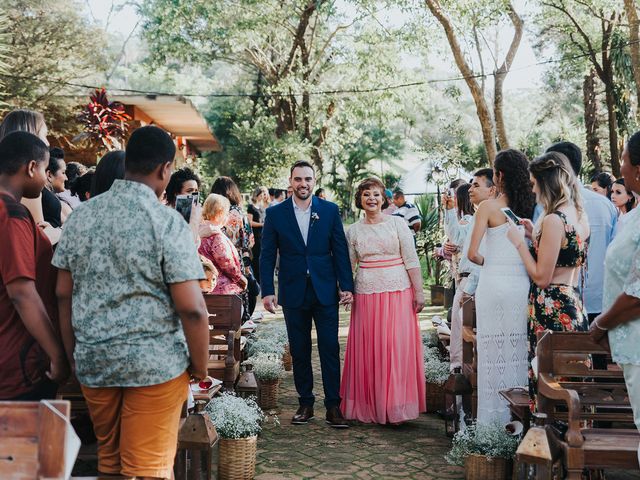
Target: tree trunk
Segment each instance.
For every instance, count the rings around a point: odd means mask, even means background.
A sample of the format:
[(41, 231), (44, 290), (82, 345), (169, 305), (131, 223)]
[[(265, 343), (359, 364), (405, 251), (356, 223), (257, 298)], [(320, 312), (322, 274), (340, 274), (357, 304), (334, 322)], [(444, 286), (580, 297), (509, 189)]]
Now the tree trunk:
[(465, 80), (476, 106), (476, 111), (480, 124), (484, 143), (490, 164), (492, 164), (497, 152), (494, 131), (489, 108), (483, 95), (481, 87), (476, 79), (472, 70), (465, 58), (457, 38), (450, 20), (443, 10), (438, 0), (425, 0), (426, 5), (430, 11), (443, 27), (457, 66)]
[(611, 68), (608, 68), (609, 75), (608, 76), (610, 80), (605, 83), (605, 96), (606, 100), (608, 121), (609, 141), (609, 147), (611, 159), (611, 164), (612, 172), (615, 177), (620, 177), (619, 149), (618, 144), (618, 134), (617, 121), (615, 109), (615, 102), (613, 90), (613, 81)]
[(638, 17), (638, 13), (636, 8), (637, 0), (624, 0), (625, 10), (629, 24), (629, 44), (631, 56), (631, 60), (636, 90), (636, 118), (640, 123), (640, 21)]
[(596, 76), (595, 70), (592, 68), (589, 74), (584, 77), (583, 84), (583, 96), (584, 118), (586, 134), (586, 138), (587, 156), (597, 172), (602, 170), (602, 164), (600, 156), (600, 139), (598, 135), (598, 113), (597, 109), (598, 105), (595, 88)]
[(321, 148), (325, 141), (329, 128), (329, 124), (335, 112), (335, 104), (332, 100), (327, 107), (326, 112), (326, 117), (322, 127), (321, 128), (317, 138), (312, 145), (311, 157), (315, 167), (316, 167), (316, 175), (320, 181), (323, 174), (323, 158)]
[(501, 149), (509, 148), (509, 144), (503, 114), (503, 85), (514, 59), (523, 35), (523, 22), (511, 4), (508, 5), (508, 14), (514, 27), (514, 34), (508, 52), (502, 65), (496, 70), (494, 78), (494, 116), (498, 141)]

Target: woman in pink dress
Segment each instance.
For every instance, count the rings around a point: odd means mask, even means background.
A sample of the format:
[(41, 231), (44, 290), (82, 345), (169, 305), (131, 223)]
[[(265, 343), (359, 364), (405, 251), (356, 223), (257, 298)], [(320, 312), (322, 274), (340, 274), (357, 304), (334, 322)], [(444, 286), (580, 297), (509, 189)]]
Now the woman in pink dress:
[(364, 218), (350, 227), (347, 236), (352, 266), (356, 270), (355, 289), (341, 388), (341, 409), (347, 419), (355, 419), (366, 423), (395, 424), (416, 418), (426, 410), (425, 383), (422, 346), (417, 315), (424, 307), (421, 270), (412, 235), (403, 219), (381, 213), (387, 205), (383, 182), (373, 177), (361, 182), (355, 196), (356, 206), (365, 212)]
[[(241, 294), (247, 286), (247, 279), (243, 274), (237, 249), (232, 242), (222, 230), (228, 218), (230, 209), (230, 202), (226, 197), (216, 194), (210, 194), (204, 202), (202, 214), (204, 224), (200, 229), (202, 239), (198, 251), (201, 255), (210, 260), (218, 272), (217, 282), (210, 294)], [(207, 231), (206, 236), (202, 234), (203, 229)]]

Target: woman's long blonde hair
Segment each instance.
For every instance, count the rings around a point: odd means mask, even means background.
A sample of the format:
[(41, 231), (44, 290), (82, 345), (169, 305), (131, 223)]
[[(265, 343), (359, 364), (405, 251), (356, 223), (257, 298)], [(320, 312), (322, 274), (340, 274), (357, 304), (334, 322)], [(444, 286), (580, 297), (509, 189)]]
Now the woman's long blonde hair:
[(543, 207), (544, 211), (544, 215), (539, 216), (541, 220), (545, 216), (558, 210), (560, 206), (566, 203), (575, 207), (580, 220), (584, 213), (582, 199), (577, 178), (573, 172), (570, 162), (564, 154), (557, 152), (548, 152), (536, 158), (530, 163), (529, 168), (530, 172), (536, 180), (540, 196), (539, 200)]

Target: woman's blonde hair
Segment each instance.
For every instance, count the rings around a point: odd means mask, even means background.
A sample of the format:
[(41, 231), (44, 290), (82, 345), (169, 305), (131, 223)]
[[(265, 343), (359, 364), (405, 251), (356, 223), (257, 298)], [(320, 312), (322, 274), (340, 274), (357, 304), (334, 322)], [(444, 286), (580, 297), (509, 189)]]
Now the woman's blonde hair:
[(39, 136), (45, 126), (46, 126), (44, 117), (42, 113), (36, 111), (25, 109), (16, 109), (7, 114), (0, 125), (0, 140), (10, 133), (17, 131), (25, 131), (33, 134)]
[(204, 219), (212, 219), (217, 217), (221, 214), (225, 214), (229, 212), (230, 208), (230, 201), (225, 197), (221, 195), (217, 194), (210, 194), (204, 202), (203, 206), (202, 215)]
[(530, 172), (536, 180), (540, 196), (539, 200), (543, 207), (545, 215), (555, 212), (562, 205), (566, 203), (575, 207), (579, 218), (582, 218), (584, 211), (577, 178), (573, 171), (570, 163), (568, 159), (564, 154), (552, 151), (544, 154), (536, 158), (530, 163), (529, 168)]

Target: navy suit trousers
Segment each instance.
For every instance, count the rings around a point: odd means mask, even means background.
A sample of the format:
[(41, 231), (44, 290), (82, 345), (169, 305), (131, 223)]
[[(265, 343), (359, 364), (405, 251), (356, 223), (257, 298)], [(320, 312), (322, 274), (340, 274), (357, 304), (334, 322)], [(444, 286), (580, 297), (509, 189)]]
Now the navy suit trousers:
[(301, 406), (313, 406), (315, 399), (313, 392), (313, 376), (311, 360), (312, 343), (311, 338), (312, 319), (315, 322), (325, 398), (324, 402), (326, 409), (340, 405), (339, 391), (340, 387), (340, 348), (338, 338), (338, 326), (339, 320), (337, 304), (326, 306), (321, 305), (318, 300), (310, 278), (307, 278), (303, 304), (296, 308), (283, 307), (293, 365), (294, 381)]

